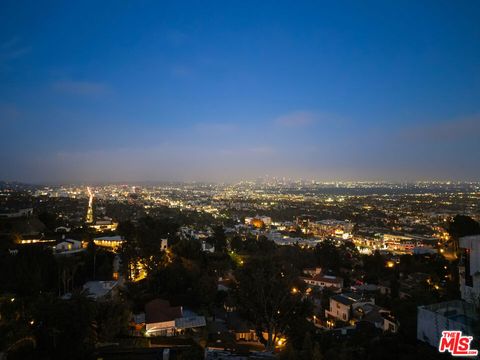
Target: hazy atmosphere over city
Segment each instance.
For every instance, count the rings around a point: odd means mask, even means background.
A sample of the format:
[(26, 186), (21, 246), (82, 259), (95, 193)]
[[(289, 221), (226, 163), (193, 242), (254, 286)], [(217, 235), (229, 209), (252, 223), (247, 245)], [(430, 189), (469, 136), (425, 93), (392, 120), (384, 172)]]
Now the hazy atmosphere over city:
[(265, 176), (335, 180), (478, 180), (480, 176), (480, 13), (479, 1), (186, 1), (116, 1), (1, 1), (0, 12), (0, 179), (35, 183), (191, 180), (228, 181)]

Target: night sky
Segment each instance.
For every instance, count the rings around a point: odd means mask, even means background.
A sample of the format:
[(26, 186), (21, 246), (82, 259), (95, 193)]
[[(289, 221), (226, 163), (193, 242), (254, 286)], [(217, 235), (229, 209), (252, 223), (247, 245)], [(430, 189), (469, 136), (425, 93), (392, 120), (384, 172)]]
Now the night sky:
[(28, 182), (80, 182), (193, 180), (230, 181), (267, 175), (324, 180), (480, 180), (480, 1), (224, 1), (36, 1), (2, 0), (0, 6), (0, 179)]

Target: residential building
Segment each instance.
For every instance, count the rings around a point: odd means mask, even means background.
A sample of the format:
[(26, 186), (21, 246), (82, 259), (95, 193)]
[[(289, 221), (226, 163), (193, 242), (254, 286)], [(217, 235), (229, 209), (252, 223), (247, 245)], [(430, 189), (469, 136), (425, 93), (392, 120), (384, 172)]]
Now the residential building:
[(460, 286), (461, 298), (468, 302), (474, 303), (478, 305), (480, 302), (480, 235), (474, 235), (460, 238), (460, 247), (463, 251), (462, 258), (459, 268)]
[(145, 326), (147, 335), (152, 336), (174, 336), (178, 334), (182, 334), (186, 329), (192, 329), (206, 326), (206, 322), (205, 317), (197, 315), (191, 312), (184, 310), (182, 306), (171, 306), (167, 300), (159, 299), (155, 299), (145, 304)]
[(340, 321), (349, 322), (353, 317), (353, 310), (358, 307), (366, 303), (374, 304), (374, 300), (370, 298), (365, 298), (362, 294), (350, 293), (341, 294), (335, 295), (330, 298), (330, 306), (328, 310), (325, 310), (325, 316), (328, 318), (333, 318)]
[(0, 213), (0, 218), (15, 218), (28, 217), (32, 215), (33, 213), (33, 208), (26, 208), (22, 209), (14, 210), (10, 211), (6, 210), (1, 210)]
[(397, 332), (399, 325), (395, 318), (392, 316), (391, 312), (377, 305), (370, 303), (364, 303), (354, 308), (353, 316), (357, 321), (361, 321), (368, 322), (372, 324), (377, 328), (385, 332), (390, 332), (394, 333)]
[(346, 322), (347, 322), (351, 319), (351, 315), (352, 305), (357, 301), (350, 297), (343, 294), (339, 294), (334, 296), (330, 298), (330, 308), (327, 310), (325, 310), (325, 316), (328, 318), (332, 318)]
[(107, 236), (94, 238), (94, 242), (96, 246), (108, 248), (114, 250), (118, 249), (125, 241), (121, 236), (117, 235), (115, 236)]
[(343, 287), (343, 278), (335, 276), (329, 275), (325, 275), (321, 273), (317, 273), (312, 276), (308, 277), (301, 277), (302, 280), (307, 284), (313, 287), (324, 288), (330, 288), (335, 291), (340, 291)]
[(205, 241), (202, 241), (202, 250), (203, 252), (207, 252), (214, 253), (215, 251), (215, 246)]
[(339, 236), (347, 238), (353, 233), (354, 223), (347, 221), (342, 221), (329, 219), (313, 222), (309, 222), (309, 230), (316, 236), (322, 237), (333, 236)]
[(161, 239), (160, 250), (162, 251), (166, 251), (168, 248), (168, 239)]
[(307, 275), (312, 276), (323, 273), (322, 272), (322, 268), (320, 267), (317, 267), (313, 268), (307, 268), (303, 269), (303, 273)]
[(76, 253), (84, 250), (82, 246), (82, 242), (78, 240), (69, 239), (65, 239), (56, 245), (54, 248), (56, 254), (67, 254)]
[(119, 281), (89, 281), (83, 285), (83, 289), (88, 292), (88, 296), (93, 299), (97, 301), (106, 300), (110, 300), (114, 298), (118, 295), (119, 291)]
[(361, 293), (350, 293), (346, 294), (341, 294), (330, 297), (330, 309), (325, 311), (326, 317), (346, 322), (356, 326), (360, 322), (367, 322), (372, 324), (377, 328), (385, 332), (397, 332), (399, 324), (389, 311), (375, 304), (373, 298), (367, 297)]
[(473, 327), (480, 319), (473, 304), (460, 300), (455, 300), (424, 306), (419, 306), (417, 314), (417, 339), (427, 343), (436, 348), (438, 347), (442, 335), (442, 331), (461, 331), (466, 335), (473, 336)]
[(111, 218), (105, 217), (103, 219), (95, 221), (92, 225), (88, 225), (97, 232), (110, 231), (114, 231), (118, 228), (118, 223), (113, 221)]
[(147, 334), (163, 335), (166, 336), (176, 335), (175, 319), (182, 317), (182, 307), (180, 306), (172, 307), (167, 300), (155, 299), (145, 305), (145, 325)]

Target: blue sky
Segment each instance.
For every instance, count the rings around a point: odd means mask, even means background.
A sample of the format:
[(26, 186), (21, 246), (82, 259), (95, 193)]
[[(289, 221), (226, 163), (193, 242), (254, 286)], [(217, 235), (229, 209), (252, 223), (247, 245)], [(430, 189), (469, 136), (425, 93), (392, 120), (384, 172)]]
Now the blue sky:
[(197, 180), (228, 181), (267, 175), (326, 180), (422, 180), (433, 179), (480, 180), (480, 2), (474, 1), (145, 1), (1, 1), (0, 12), (0, 179), (32, 182)]

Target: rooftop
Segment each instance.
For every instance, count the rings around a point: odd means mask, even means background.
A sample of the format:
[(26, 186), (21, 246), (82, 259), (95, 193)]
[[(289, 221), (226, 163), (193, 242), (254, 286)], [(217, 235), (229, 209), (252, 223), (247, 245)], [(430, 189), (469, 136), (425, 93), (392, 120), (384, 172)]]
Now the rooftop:
[(168, 301), (163, 299), (155, 299), (145, 304), (145, 321), (147, 324), (171, 321), (173, 321), (178, 318), (182, 317), (182, 306), (172, 307)]
[(94, 240), (109, 241), (123, 241), (123, 240), (122, 236), (118, 235), (114, 236), (108, 236), (98, 237), (94, 238)]
[(335, 301), (348, 306), (351, 305), (356, 302), (356, 300), (345, 295), (341, 294), (330, 297)]
[(479, 314), (477, 313), (474, 305), (461, 300), (455, 300), (423, 306), (418, 307), (423, 309), (443, 316), (450, 320), (467, 325), (472, 325), (478, 322), (479, 318)]
[(118, 281), (89, 281), (83, 285), (83, 289), (88, 291), (91, 296), (92, 297), (96, 299), (99, 298), (106, 296), (110, 291), (118, 285)]

